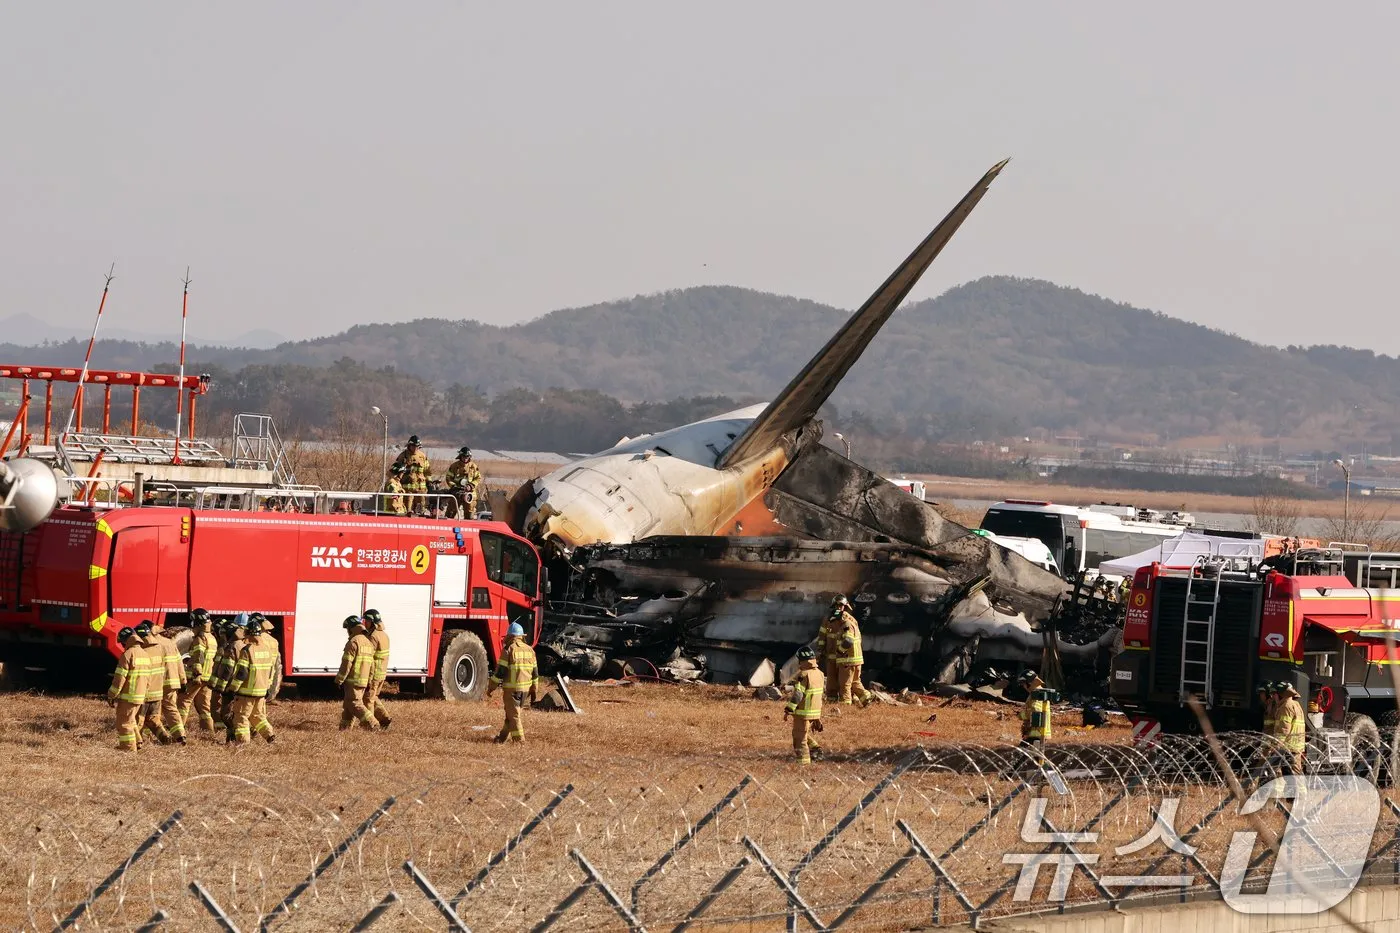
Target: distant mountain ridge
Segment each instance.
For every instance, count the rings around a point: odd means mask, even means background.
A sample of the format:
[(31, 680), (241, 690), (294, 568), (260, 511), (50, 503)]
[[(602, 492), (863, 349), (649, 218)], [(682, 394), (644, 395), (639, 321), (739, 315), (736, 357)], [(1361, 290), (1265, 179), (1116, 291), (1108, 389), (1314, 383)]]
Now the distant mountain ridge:
[[(988, 276), (900, 310), (890, 321), (832, 399), (838, 411), (895, 419), (905, 431), (936, 439), (1016, 435), (1033, 430), (1149, 440), (1213, 435), (1237, 439), (1352, 435), (1387, 443), (1400, 442), (1400, 359), (1334, 346), (1280, 349), (1040, 280)], [(492, 396), (516, 387), (596, 390), (626, 401), (663, 400), (684, 396), (771, 397), (831, 335), (849, 313), (820, 303), (733, 287), (706, 285), (552, 312), (522, 325), (494, 326), (471, 320), (423, 319), (397, 324), (359, 325), (339, 334), (257, 350), (196, 345), (190, 364), (233, 372), (245, 366), (288, 364), (327, 367), (344, 358), (421, 377), (440, 390), (454, 384), (479, 387)], [(96, 365), (134, 367), (170, 362), (173, 346), (109, 341), (99, 344)], [(85, 340), (43, 348), (49, 364), (80, 362)], [(34, 349), (0, 347), (15, 362), (35, 359)]]
[[(36, 347), (49, 343), (60, 343), (76, 339), (87, 340), (91, 333), (53, 325), (27, 313), (19, 313), (0, 318), (0, 333), (6, 344), (21, 346)], [(216, 340), (200, 340), (197, 332), (190, 333), (190, 342), (208, 345), (235, 348), (268, 349), (287, 342), (287, 337), (268, 329), (255, 329), (232, 338)], [(108, 327), (99, 329), (99, 338), (136, 343), (158, 344), (175, 342), (179, 335), (158, 335), (116, 327)]]

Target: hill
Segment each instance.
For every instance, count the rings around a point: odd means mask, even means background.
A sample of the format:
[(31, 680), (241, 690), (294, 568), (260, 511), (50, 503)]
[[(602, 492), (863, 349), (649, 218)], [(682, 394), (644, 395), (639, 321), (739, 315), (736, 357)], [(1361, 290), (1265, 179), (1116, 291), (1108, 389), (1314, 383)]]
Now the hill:
[[(1248, 443), (1280, 439), (1331, 446), (1350, 437), (1385, 444), (1400, 435), (1400, 360), (1342, 347), (1271, 348), (1213, 329), (1041, 281), (990, 276), (904, 308), (891, 320), (832, 400), (837, 413), (879, 420), (903, 433), (931, 440), (962, 440), (1043, 430), (1151, 443), (1217, 434)], [(210, 400), (233, 393), (244, 406), (257, 404), (257, 383), (238, 371), (251, 366), (264, 376), (293, 364), (359, 375), (396, 371), (399, 381), (411, 374), (432, 385), (424, 393), (468, 386), (495, 397), (515, 388), (593, 390), (626, 403), (720, 393), (733, 398), (769, 398), (828, 339), (848, 312), (814, 302), (731, 287), (697, 287), (553, 312), (521, 325), (500, 327), (467, 320), (424, 319), (398, 324), (362, 325), (332, 336), (259, 350), (196, 346), (191, 352), (192, 368), (214, 371), (224, 383)], [(174, 359), (175, 346), (109, 341), (99, 345), (94, 366), (153, 367)], [(80, 363), (83, 341), (46, 345), (43, 363)], [(33, 349), (0, 346), (8, 359), (39, 362)]]

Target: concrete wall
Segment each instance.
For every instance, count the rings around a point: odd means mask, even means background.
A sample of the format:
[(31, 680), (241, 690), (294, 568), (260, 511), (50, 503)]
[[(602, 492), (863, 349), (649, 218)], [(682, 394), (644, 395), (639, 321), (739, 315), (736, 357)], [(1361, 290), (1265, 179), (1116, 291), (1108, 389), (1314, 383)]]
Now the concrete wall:
[[(1359, 889), (1331, 913), (1306, 915), (1258, 915), (1238, 913), (1221, 901), (1067, 915), (990, 921), (983, 924), (980, 930), (998, 933), (1288, 933), (1292, 931), (1346, 931), (1360, 929), (1373, 933), (1400, 933), (1400, 887), (1374, 886)], [(1350, 918), (1350, 926), (1343, 917)]]

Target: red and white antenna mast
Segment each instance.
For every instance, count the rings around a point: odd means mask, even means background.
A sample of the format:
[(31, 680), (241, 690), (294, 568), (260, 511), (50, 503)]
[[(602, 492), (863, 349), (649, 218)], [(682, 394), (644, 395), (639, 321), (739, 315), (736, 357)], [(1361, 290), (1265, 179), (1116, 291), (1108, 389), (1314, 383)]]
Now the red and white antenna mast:
[(99, 304), (89, 345), (87, 349), (83, 366), (75, 392), (73, 405), (62, 437), (64, 441), (72, 429), (75, 415), (83, 403), (83, 388), (89, 368), (92, 353), (101, 318), (109, 292), (110, 284), (114, 277), (114, 271), (115, 263), (113, 262), (105, 278), (104, 287)]
[(177, 419), (175, 435), (175, 443), (172, 463), (176, 465), (180, 464), (179, 450), (185, 394), (184, 388), (188, 294), (190, 282), (188, 265), (183, 282), (184, 289), (182, 301), (182, 319), (179, 364), (179, 379), (177, 385)]

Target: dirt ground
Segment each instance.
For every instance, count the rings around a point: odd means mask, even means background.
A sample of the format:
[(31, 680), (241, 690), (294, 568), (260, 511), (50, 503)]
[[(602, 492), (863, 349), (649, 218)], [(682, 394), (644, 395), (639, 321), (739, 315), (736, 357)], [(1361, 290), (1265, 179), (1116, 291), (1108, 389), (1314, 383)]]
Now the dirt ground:
[[(397, 778), (409, 770), (428, 779), (480, 762), (495, 767), (568, 761), (581, 766), (624, 758), (722, 760), (737, 767), (787, 759), (790, 740), (781, 702), (753, 700), (752, 690), (719, 686), (623, 683), (613, 686), (574, 682), (573, 694), (584, 714), (531, 711), (527, 716), (527, 744), (499, 747), (491, 743), (503, 717), (499, 694), (487, 703), (451, 703), (408, 696), (388, 696), (394, 723), (386, 733), (338, 732), (339, 702), (328, 699), (284, 699), (272, 703), (269, 716), (280, 736), (275, 746), (233, 750), (199, 736), (186, 748), (153, 748), (136, 755), (118, 752), (109, 707), (96, 696), (0, 695), (0, 782), (30, 784), (97, 764), (112, 778), (138, 777), (157, 757), (166, 776), (177, 777), (255, 759), (258, 772), (313, 784), (337, 781), (342, 773), (393, 764)], [(944, 742), (1004, 743), (1018, 739), (1017, 707), (970, 700), (928, 698), (925, 706), (875, 704), (865, 709), (828, 706), (823, 741), (832, 755), (858, 757)], [(1077, 715), (1066, 714), (1059, 728), (1077, 740), (1127, 741), (1125, 719), (1094, 731), (1078, 731)]]
[[(848, 709), (829, 715), (822, 738), (831, 758), (801, 770), (790, 759), (790, 732), (779, 702), (753, 700), (747, 691), (706, 686), (578, 684), (573, 689), (583, 714), (531, 712), (525, 745), (493, 745), (502, 715), (501, 705), (390, 697), (392, 728), (384, 733), (338, 732), (339, 704), (331, 699), (280, 699), (269, 711), (279, 739), (235, 749), (197, 732), (188, 747), (152, 747), (135, 754), (117, 751), (110, 710), (99, 697), (0, 694), (0, 779), (7, 790), (0, 816), (0, 928), (51, 929), (158, 825), (180, 810), (178, 824), (87, 914), (84, 929), (133, 929), (160, 910), (171, 916), (169, 929), (214, 929), (210, 916), (190, 892), (197, 882), (246, 930), (256, 928), (335, 845), (391, 797), (396, 803), (302, 898), (278, 930), (348, 929), (391, 890), (400, 898), (382, 929), (443, 929), (443, 919), (407, 874), (406, 859), (451, 898), (538, 810), (560, 794), (571, 795), (461, 908), (472, 929), (525, 930), (583, 879), (570, 853), (581, 852), (622, 894), (732, 788), (741, 788), (733, 805), (667, 870), (640, 887), (640, 909), (661, 927), (676, 923), (755, 841), (778, 864), (793, 866), (917, 745), (1012, 742), (1019, 734), (1015, 707), (968, 701)], [(988, 802), (1007, 789), (984, 778), (909, 774), (803, 875), (808, 895), (829, 920), (905, 849), (893, 821), (908, 820), (931, 846), (946, 846), (987, 813)], [(723, 929), (781, 929), (785, 901), (755, 862), (709, 914)], [(888, 892), (876, 929), (904, 929), (927, 915), (931, 874), (909, 870)], [(1015, 832), (1013, 820), (990, 836), (985, 858), (959, 863), (970, 883), (1001, 884), (1000, 835)], [(598, 895), (590, 894), (559, 928), (612, 929), (617, 920)], [(1060, 730), (1066, 741), (1127, 742), (1122, 725), (1077, 735), (1067, 715)]]

